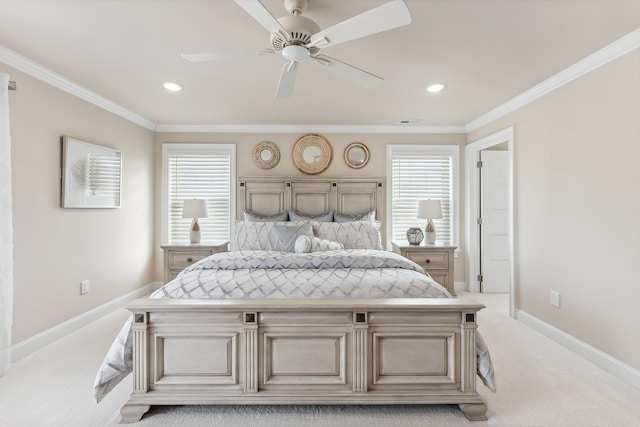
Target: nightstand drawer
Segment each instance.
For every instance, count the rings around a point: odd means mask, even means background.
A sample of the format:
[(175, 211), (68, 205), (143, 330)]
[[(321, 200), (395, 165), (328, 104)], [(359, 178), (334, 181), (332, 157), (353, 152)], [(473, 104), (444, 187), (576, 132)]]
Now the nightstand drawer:
[(434, 280), (443, 286), (455, 297), (454, 282), (454, 254), (455, 246), (441, 244), (429, 245), (411, 245), (405, 242), (392, 242), (393, 251), (415, 262), (426, 270)]
[(448, 274), (446, 271), (444, 272), (437, 271), (433, 272), (427, 270), (432, 279), (441, 285), (446, 288), (448, 288), (449, 283), (448, 282)]
[(409, 259), (415, 262), (421, 266), (429, 270), (434, 269), (449, 269), (449, 257), (448, 252), (442, 251), (431, 251), (427, 252), (421, 251), (411, 252), (413, 251), (407, 251), (406, 256)]
[(168, 268), (178, 268), (183, 269), (192, 264), (212, 254), (208, 249), (207, 251), (171, 252), (168, 258)]
[(164, 282), (166, 283), (173, 279), (184, 269), (194, 263), (213, 254), (226, 251), (228, 246), (228, 242), (210, 242), (202, 244), (170, 244), (161, 246), (164, 252)]

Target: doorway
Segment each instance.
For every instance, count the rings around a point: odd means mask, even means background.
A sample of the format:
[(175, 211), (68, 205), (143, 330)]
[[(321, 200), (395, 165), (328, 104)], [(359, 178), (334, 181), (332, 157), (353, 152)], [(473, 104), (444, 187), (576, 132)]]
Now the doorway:
[(509, 169), (508, 154), (506, 150), (506, 144), (499, 144), (479, 152), (480, 163), (478, 169), (480, 188), (479, 198), (480, 204), (478, 225), (479, 229), (480, 251), (479, 250), (480, 264), (479, 278), (480, 286), (479, 291), (483, 293), (509, 293), (508, 239), (509, 235), (508, 224)]
[[(513, 189), (513, 128), (508, 128), (467, 145), (465, 149), (466, 166), (465, 170), (467, 187), (466, 214), (467, 234), (466, 238), (468, 283), (470, 292), (509, 292), (509, 313), (513, 318), (515, 311), (514, 278)], [(480, 165), (487, 168), (481, 173)]]

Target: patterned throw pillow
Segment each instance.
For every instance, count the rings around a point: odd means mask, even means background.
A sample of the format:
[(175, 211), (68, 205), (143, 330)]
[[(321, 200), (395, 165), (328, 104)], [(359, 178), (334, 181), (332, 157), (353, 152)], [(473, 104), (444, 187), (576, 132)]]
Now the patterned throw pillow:
[(317, 238), (338, 242), (344, 245), (345, 249), (370, 249), (383, 250), (381, 235), (381, 223), (377, 221), (355, 221), (351, 222), (340, 223), (332, 222), (312, 222), (314, 234)]
[(376, 210), (374, 209), (360, 214), (352, 215), (346, 215), (342, 214), (334, 213), (334, 222), (338, 222), (340, 223), (344, 222), (363, 221), (374, 221), (376, 217)]
[(273, 215), (268, 216), (264, 216), (248, 210), (244, 210), (244, 222), (269, 222), (288, 221), (288, 212), (284, 211)]
[[(244, 222), (240, 221), (236, 223), (235, 234), (230, 242), (229, 247), (229, 251), (254, 250), (276, 250), (277, 240), (277, 236), (273, 228), (276, 222)], [(282, 224), (286, 224), (284, 221)]]
[(314, 215), (303, 214), (295, 210), (290, 209), (288, 212), (290, 221), (306, 221), (329, 222), (333, 222), (334, 214), (333, 210), (328, 211), (320, 214)]
[(290, 252), (294, 252), (296, 240), (299, 236), (306, 236), (313, 237), (313, 230), (310, 223), (296, 224), (286, 224), (278, 223), (274, 225), (274, 229), (277, 235), (277, 244), (275, 250)]
[(336, 242), (306, 235), (302, 235), (297, 237), (295, 242), (294, 249), (296, 253), (306, 253), (311, 252), (324, 251), (339, 250), (344, 249), (344, 245), (338, 242)]

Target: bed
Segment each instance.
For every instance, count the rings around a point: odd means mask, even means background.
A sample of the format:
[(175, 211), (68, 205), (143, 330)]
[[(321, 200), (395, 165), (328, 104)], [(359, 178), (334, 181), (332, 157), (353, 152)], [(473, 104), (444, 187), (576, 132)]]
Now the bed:
[(98, 401), (132, 371), (134, 392), (121, 410), (122, 422), (138, 422), (152, 405), (227, 404), (268, 405), (291, 404), (457, 404), (469, 420), (486, 420), (487, 408), (477, 391), (477, 377), (494, 392), (495, 382), (488, 349), (477, 331), (477, 313), (484, 306), (471, 300), (454, 298), (418, 265), (394, 253), (383, 250), (384, 181), (380, 179), (274, 178), (239, 178), (237, 222), (228, 252), (218, 253), (194, 263), (150, 297), (127, 305), (133, 314), (117, 336), (97, 375), (94, 393)]

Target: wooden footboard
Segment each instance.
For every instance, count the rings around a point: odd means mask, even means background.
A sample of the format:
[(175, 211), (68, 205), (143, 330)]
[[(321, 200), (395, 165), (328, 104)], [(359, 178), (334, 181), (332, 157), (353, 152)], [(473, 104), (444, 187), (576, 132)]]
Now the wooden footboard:
[(484, 305), (469, 300), (457, 299), (257, 299), (189, 300), (144, 299), (127, 306), (133, 313), (133, 394), (122, 410), (122, 422), (137, 422), (151, 405), (230, 404), (457, 404), (470, 420), (486, 420), (486, 407), (476, 391), (476, 353), (475, 340), (477, 313)]

